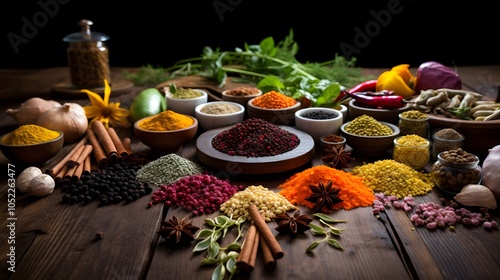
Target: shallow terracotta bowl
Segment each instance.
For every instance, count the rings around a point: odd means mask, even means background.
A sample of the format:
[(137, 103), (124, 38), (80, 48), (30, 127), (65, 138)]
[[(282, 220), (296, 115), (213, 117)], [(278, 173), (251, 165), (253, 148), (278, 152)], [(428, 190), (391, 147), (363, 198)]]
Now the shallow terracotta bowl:
[(346, 144), (352, 148), (354, 153), (361, 156), (370, 157), (376, 157), (384, 155), (387, 151), (393, 147), (393, 140), (398, 136), (400, 132), (399, 128), (395, 125), (387, 122), (379, 122), (388, 126), (392, 129), (393, 133), (387, 136), (365, 136), (352, 134), (345, 131), (345, 127), (349, 125), (350, 121), (341, 125), (340, 129), (342, 137), (346, 138)]
[(44, 163), (55, 156), (62, 148), (64, 144), (64, 134), (62, 131), (58, 131), (60, 136), (52, 140), (45, 142), (36, 144), (24, 145), (10, 145), (2, 143), (3, 138), (7, 137), (10, 133), (8, 133), (0, 137), (0, 149), (5, 156), (7, 158), (13, 162), (25, 165), (40, 165)]
[(198, 126), (198, 122), (196, 118), (192, 116), (185, 115), (193, 119), (193, 124), (190, 126), (182, 129), (166, 131), (153, 131), (141, 129), (138, 124), (145, 120), (155, 116), (150, 116), (139, 120), (134, 123), (134, 132), (137, 138), (144, 144), (152, 149), (161, 153), (167, 153), (174, 152), (178, 150), (184, 145), (193, 139), (197, 132)]

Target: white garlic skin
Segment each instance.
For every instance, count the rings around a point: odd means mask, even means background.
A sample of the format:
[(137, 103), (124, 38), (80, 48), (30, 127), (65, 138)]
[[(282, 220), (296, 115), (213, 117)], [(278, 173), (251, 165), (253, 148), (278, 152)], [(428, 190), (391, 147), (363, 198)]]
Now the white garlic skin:
[(42, 174), (35, 177), (31, 180), (27, 189), (27, 193), (37, 196), (44, 196), (48, 195), (52, 193), (55, 187), (55, 180), (48, 174)]
[(39, 175), (43, 174), (43, 173), (40, 168), (34, 166), (28, 167), (21, 172), (18, 177), (16, 181), (16, 189), (22, 193), (26, 193), (29, 186), (29, 184), (33, 178)]
[(494, 195), (492, 191), (487, 187), (483, 185), (477, 184), (469, 184), (462, 188), (462, 189), (454, 198), (454, 200), (461, 204), (466, 206), (479, 207), (485, 207), (491, 209), (497, 209), (497, 203)]

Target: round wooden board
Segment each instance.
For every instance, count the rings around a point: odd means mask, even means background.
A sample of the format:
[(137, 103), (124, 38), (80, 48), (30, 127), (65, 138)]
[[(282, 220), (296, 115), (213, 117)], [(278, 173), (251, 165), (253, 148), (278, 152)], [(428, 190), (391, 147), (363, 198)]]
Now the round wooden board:
[(255, 157), (233, 156), (221, 152), (212, 147), (211, 142), (214, 137), (223, 131), (231, 128), (232, 126), (214, 129), (205, 132), (198, 137), (196, 142), (197, 152), (197, 158), (204, 164), (218, 170), (224, 170), (233, 174), (270, 174), (288, 171), (306, 164), (312, 160), (315, 150), (314, 145), (314, 141), (310, 135), (304, 132), (289, 126), (278, 126), (296, 135), (300, 140), (299, 145), (294, 149), (288, 152), (279, 155), (268, 157)]
[[(77, 88), (69, 83), (60, 83), (52, 86), (52, 92), (62, 97), (73, 98), (78, 98), (87, 97), (87, 93), (81, 92), (81, 88)], [(131, 81), (123, 80), (118, 80), (113, 82), (110, 86), (112, 96), (122, 95), (120, 94), (129, 93), (133, 89), (134, 85)], [(104, 87), (100, 87), (98, 88), (90, 88), (89, 90), (98, 94), (104, 94)]]

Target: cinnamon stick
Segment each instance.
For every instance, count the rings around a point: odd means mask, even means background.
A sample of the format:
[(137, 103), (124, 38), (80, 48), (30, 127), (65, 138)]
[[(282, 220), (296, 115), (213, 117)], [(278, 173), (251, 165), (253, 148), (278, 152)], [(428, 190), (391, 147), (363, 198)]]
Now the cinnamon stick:
[(253, 270), (254, 267), (256, 262), (258, 250), (259, 248), (260, 234), (258, 230), (256, 232), (256, 236), (255, 236), (252, 249), (249, 260), (247, 266), (247, 270)]
[(109, 160), (107, 156), (96, 135), (93, 130), (89, 128), (88, 130), (87, 128), (87, 137), (89, 141), (93, 148), (93, 154), (95, 158), (99, 168), (103, 168), (107, 166), (109, 164)]
[(236, 262), (236, 266), (241, 270), (244, 271), (248, 271), (252, 269), (254, 267), (249, 267), (249, 265), (254, 247), (255, 242), (258, 237), (258, 231), (254, 223), (252, 223), (249, 228), (241, 250), (239, 254)]
[(76, 166), (76, 168), (74, 172), (72, 175), (71, 179), (72, 181), (76, 181), (80, 179), (80, 178), (83, 173), (84, 165), (83, 163)]
[(267, 225), (264, 219), (259, 212), (257, 208), (254, 204), (249, 204), (248, 210), (250, 217), (255, 224), (260, 233), (264, 238), (270, 248), (274, 258), (279, 259), (284, 256), (284, 252), (279, 243)]
[(133, 153), (131, 145), (131, 139), (128, 137), (127, 137), (123, 139), (123, 144), (125, 148), (129, 154), (130, 155), (134, 154)]
[(68, 158), (67, 164), (69, 168), (71, 168), (78, 165), (77, 160), (80, 155), (82, 152), (84, 148), (84, 145), (81, 145), (74, 151), (69, 159)]
[(61, 172), (67, 164), (67, 162), (71, 157), (76, 150), (81, 146), (82, 146), (86, 143), (87, 139), (87, 137), (83, 137), (70, 151), (66, 156), (53, 167), (50, 169), (46, 170), (46, 173), (50, 175), (54, 178)]
[(92, 122), (91, 127), (97, 137), (97, 138), (102, 146), (108, 158), (112, 161), (116, 160), (118, 154), (115, 146), (106, 128), (102, 122), (100, 121), (96, 121)]
[(122, 140), (119, 137), (114, 128), (110, 127), (107, 128), (108, 133), (110, 136), (112, 141), (116, 148), (117, 152), (117, 154), (121, 157), (125, 159), (129, 156), (129, 153), (123, 144)]
[(262, 235), (260, 235), (259, 238), (261, 251), (263, 256), (264, 266), (266, 270), (273, 270), (276, 266), (276, 260), (275, 260), (270, 248)]
[(91, 156), (89, 156), (91, 155), (87, 156), (84, 162), (84, 166), (82, 174), (90, 174), (91, 172)]

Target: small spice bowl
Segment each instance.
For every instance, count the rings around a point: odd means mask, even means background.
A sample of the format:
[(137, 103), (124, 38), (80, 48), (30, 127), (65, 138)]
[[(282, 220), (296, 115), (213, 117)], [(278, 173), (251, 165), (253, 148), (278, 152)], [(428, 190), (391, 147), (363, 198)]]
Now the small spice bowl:
[(295, 122), (295, 112), (301, 109), (301, 102), (297, 101), (294, 105), (289, 107), (278, 109), (272, 109), (264, 108), (256, 106), (252, 103), (255, 98), (253, 98), (247, 102), (247, 111), (248, 117), (260, 118), (265, 120), (272, 124), (279, 125), (284, 125), (293, 126)]
[(345, 130), (345, 127), (351, 123), (350, 121), (343, 124), (340, 128), (342, 136), (346, 138), (346, 144), (350, 146), (356, 154), (367, 157), (378, 157), (384, 155), (387, 151), (393, 147), (393, 142), (396, 137), (399, 136), (400, 131), (397, 125), (385, 122), (379, 122), (390, 127), (393, 132), (391, 135), (381, 136), (370, 136), (358, 135), (350, 133)]
[(333, 109), (329, 108), (317, 107), (310, 107), (301, 109), (295, 112), (295, 124), (296, 128), (309, 134), (316, 142), (320, 142), (320, 138), (325, 135), (332, 134), (338, 134), (341, 126), (343, 122), (343, 114), (338, 110)]
[(202, 129), (209, 130), (221, 127), (233, 125), (243, 121), (245, 109), (244, 106), (238, 103), (226, 101), (213, 101), (198, 105), (195, 109), (195, 115)]
[(5, 156), (5, 157), (15, 163), (26, 165), (40, 165), (44, 163), (52, 158), (61, 151), (64, 145), (64, 134), (62, 131), (58, 131), (60, 136), (52, 140), (45, 142), (35, 144), (23, 145), (11, 145), (3, 143), (3, 139), (11, 133), (8, 133), (0, 137), (0, 149)]
[(197, 132), (198, 128), (198, 122), (196, 118), (192, 116), (185, 115), (193, 119), (193, 123), (191, 126), (184, 128), (175, 130), (161, 131), (157, 131), (145, 130), (140, 128), (139, 124), (145, 120), (155, 116), (150, 116), (139, 120), (134, 123), (134, 132), (137, 138), (144, 144), (152, 149), (161, 153), (165, 153), (174, 152), (180, 149), (184, 145), (190, 141), (194, 138)]
[(249, 100), (258, 96), (262, 96), (262, 91), (257, 88), (251, 87), (245, 87), (240, 87), (235, 88), (231, 89), (225, 90), (221, 93), (221, 96), (223, 101), (228, 101), (238, 103), (244, 106), (245, 108), (247, 105)]
[(185, 115), (195, 116), (195, 107), (201, 104), (207, 103), (208, 99), (208, 94), (206, 91), (199, 89), (193, 89), (201, 94), (199, 97), (182, 99), (183, 98), (174, 98), (170, 92), (168, 91), (165, 92), (167, 107), (168, 110), (171, 110), (181, 114), (187, 114)]
[(400, 108), (394, 109), (383, 109), (366, 107), (359, 104), (353, 99), (348, 102), (348, 113), (350, 120), (354, 119), (359, 116), (364, 115), (368, 115), (374, 118), (379, 121), (394, 124), (398, 124), (399, 120), (399, 114), (408, 110), (411, 108), (409, 103)]
[(337, 134), (330, 134), (328, 135), (322, 136), (320, 139), (322, 145), (322, 149), (324, 150), (326, 149), (330, 149), (334, 148), (338, 150), (341, 148), (345, 148), (346, 140), (346, 138)]

